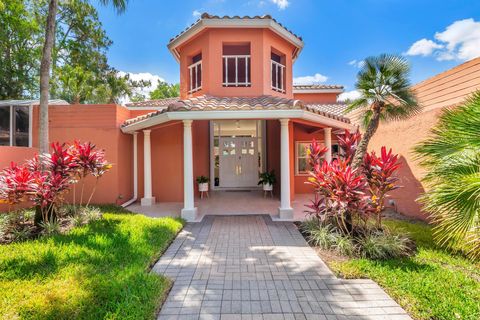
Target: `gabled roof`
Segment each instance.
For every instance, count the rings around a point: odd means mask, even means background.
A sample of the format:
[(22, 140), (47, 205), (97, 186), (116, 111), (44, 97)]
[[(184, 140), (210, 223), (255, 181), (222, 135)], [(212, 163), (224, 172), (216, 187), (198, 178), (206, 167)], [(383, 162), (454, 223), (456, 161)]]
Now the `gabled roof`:
[(344, 88), (342, 85), (331, 85), (323, 84), (301, 85), (295, 85), (294, 83), (293, 88), (293, 93), (330, 93), (328, 92), (335, 93), (342, 93)]
[(276, 20), (269, 15), (257, 16), (223, 16), (211, 15), (207, 13), (203, 13), (199, 19), (180, 33), (171, 39), (167, 46), (177, 60), (178, 62), (179, 56), (176, 47), (188, 40), (206, 28), (268, 28), (298, 48), (293, 57), (294, 61), (304, 45), (302, 38), (286, 28)]
[(313, 105), (305, 104), (300, 100), (289, 99), (267, 95), (255, 97), (219, 97), (208, 95), (201, 95), (190, 99), (180, 100), (170, 103), (166, 108), (133, 118), (125, 121), (122, 127), (126, 127), (144, 120), (163, 114), (170, 112), (207, 111), (247, 111), (260, 110), (264, 111), (269, 110), (303, 110), (345, 123), (350, 123), (349, 119), (342, 114), (347, 105), (339, 104), (315, 104)]

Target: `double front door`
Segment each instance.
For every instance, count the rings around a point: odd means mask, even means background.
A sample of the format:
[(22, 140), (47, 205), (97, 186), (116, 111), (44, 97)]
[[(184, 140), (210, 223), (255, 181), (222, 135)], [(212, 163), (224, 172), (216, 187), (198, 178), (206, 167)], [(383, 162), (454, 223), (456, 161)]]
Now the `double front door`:
[(219, 173), (220, 187), (232, 188), (253, 187), (257, 185), (258, 179), (258, 148), (257, 144), (258, 139), (253, 137), (220, 137), (219, 142)]

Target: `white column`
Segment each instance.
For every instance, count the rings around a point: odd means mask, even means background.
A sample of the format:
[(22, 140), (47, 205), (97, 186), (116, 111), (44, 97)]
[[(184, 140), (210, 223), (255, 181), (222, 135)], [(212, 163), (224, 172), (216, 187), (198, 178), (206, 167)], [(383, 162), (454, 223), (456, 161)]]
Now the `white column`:
[(151, 130), (143, 130), (144, 136), (144, 192), (144, 196), (141, 200), (141, 206), (150, 206), (155, 203), (155, 199), (152, 195), (152, 183), (151, 160), (151, 141), (150, 136)]
[(279, 216), (280, 220), (293, 220), (293, 209), (291, 208), (290, 193), (290, 152), (289, 148), (290, 144), (289, 133), (289, 119), (280, 119), (281, 127), (281, 160), (281, 202), (279, 210)]
[(184, 138), (183, 142), (184, 146), (184, 207), (181, 212), (181, 217), (188, 221), (195, 221), (197, 214), (197, 208), (194, 207), (194, 192), (193, 169), (193, 157), (192, 128), (192, 120), (183, 120), (184, 128)]
[(327, 149), (328, 149), (325, 155), (325, 159), (329, 164), (332, 160), (332, 149), (331, 136), (331, 132), (332, 128), (324, 128), (324, 144)]
[(133, 198), (137, 200), (138, 194), (138, 132), (134, 132), (133, 135)]

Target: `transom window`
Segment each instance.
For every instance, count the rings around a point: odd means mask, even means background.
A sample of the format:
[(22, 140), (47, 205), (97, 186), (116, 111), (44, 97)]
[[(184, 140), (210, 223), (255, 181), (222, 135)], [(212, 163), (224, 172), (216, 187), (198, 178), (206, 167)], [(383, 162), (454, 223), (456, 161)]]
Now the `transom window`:
[(284, 61), (282, 65), (282, 60), (286, 60), (281, 56), (273, 52), (271, 54), (271, 86), (272, 90), (280, 92), (285, 93), (285, 63)]
[(223, 87), (247, 87), (251, 86), (251, 67), (250, 44), (223, 44)]
[[(307, 149), (311, 142), (296, 142), (295, 159), (295, 163), (296, 175), (307, 175), (310, 170), (312, 169), (310, 165), (307, 153)], [(332, 160), (337, 158), (339, 155), (339, 151), (340, 149), (338, 144), (332, 144)]]
[(30, 146), (30, 117), (29, 106), (0, 106), (0, 146), (22, 146), (26, 147)]
[(192, 64), (188, 67), (189, 69), (189, 93), (192, 93), (198, 91), (202, 89), (202, 56), (201, 54), (202, 53), (198, 54), (192, 58)]

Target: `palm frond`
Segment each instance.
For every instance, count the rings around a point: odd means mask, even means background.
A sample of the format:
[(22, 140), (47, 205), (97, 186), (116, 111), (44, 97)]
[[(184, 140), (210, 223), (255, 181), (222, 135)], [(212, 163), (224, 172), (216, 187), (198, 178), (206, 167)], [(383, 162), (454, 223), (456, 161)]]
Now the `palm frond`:
[(457, 108), (444, 110), (437, 125), (431, 130), (431, 136), (426, 140), (415, 147), (415, 152), (422, 165), (428, 170), (424, 180), (429, 189), (420, 199), (426, 211), (430, 213), (432, 220), (435, 224), (435, 238), (441, 244), (451, 248), (464, 250), (473, 258), (480, 258), (480, 121), (480, 93), (476, 93), (461, 106)]
[(102, 5), (107, 6), (112, 5), (115, 10), (120, 14), (125, 12), (128, 2), (128, 0), (98, 0)]
[[(362, 67), (357, 76), (356, 88), (361, 94), (360, 98), (356, 100), (347, 108), (347, 112), (357, 109), (361, 109), (364, 114), (361, 118), (364, 120), (370, 119), (369, 111), (374, 104), (382, 106), (381, 115), (381, 119), (385, 121), (403, 119), (410, 117), (420, 112), (421, 107), (418, 103), (414, 93), (411, 89), (411, 84), (409, 80), (410, 67), (408, 61), (402, 57), (396, 55), (382, 54), (381, 56), (369, 57), (364, 60)], [(364, 121), (364, 125), (369, 123)]]

